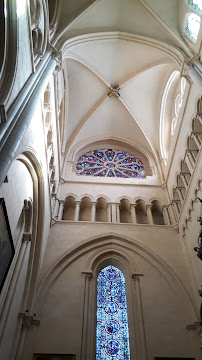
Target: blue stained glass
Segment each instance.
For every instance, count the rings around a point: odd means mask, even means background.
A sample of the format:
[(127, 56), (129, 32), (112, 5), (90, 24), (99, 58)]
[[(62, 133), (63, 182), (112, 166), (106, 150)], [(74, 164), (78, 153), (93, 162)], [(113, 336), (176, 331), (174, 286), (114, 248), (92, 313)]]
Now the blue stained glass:
[(97, 319), (96, 342), (96, 360), (130, 360), (129, 338), (128, 323), (127, 309), (125, 285), (125, 279), (120, 270), (111, 265), (101, 270), (98, 276), (97, 283)]
[[(132, 154), (125, 151), (116, 150), (108, 149), (102, 149), (98, 150), (92, 150), (85, 154), (79, 157), (76, 166), (77, 173), (80, 175), (90, 175), (102, 177), (112, 177), (127, 178), (131, 177), (134, 178), (136, 177), (141, 178), (145, 176), (145, 171), (144, 166), (141, 160), (136, 157)], [(98, 171), (91, 171), (91, 169), (94, 169), (98, 167)]]

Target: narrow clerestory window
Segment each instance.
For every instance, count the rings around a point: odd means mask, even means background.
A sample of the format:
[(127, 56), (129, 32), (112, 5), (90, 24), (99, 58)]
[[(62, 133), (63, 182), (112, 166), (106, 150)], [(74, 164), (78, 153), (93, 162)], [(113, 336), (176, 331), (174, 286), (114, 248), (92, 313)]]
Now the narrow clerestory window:
[(187, 17), (186, 24), (186, 32), (192, 41), (195, 42), (197, 41), (198, 36), (200, 28), (201, 20), (200, 16), (194, 13), (189, 13)]
[(97, 280), (97, 318), (96, 341), (96, 360), (130, 360), (129, 335), (128, 324), (127, 305), (126, 298), (125, 279), (121, 271), (112, 265), (109, 265), (100, 271)]

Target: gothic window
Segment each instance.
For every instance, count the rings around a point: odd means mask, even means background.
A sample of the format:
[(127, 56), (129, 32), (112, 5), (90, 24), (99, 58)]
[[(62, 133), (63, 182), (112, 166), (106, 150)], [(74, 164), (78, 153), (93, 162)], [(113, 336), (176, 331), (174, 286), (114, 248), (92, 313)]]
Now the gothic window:
[(201, 13), (202, 13), (202, 0), (188, 0), (188, 5), (198, 12)]
[(141, 160), (134, 155), (126, 151), (109, 149), (102, 149), (98, 150), (92, 150), (83, 155), (78, 158), (76, 165), (76, 170), (77, 174), (84, 175), (90, 175), (102, 177), (109, 177), (132, 178), (141, 178), (145, 176), (145, 169), (143, 164)]
[(191, 14), (188, 14), (186, 22), (186, 31), (190, 38), (195, 42), (196, 42), (200, 28), (200, 25), (201, 21), (200, 16), (199, 16), (194, 13), (189, 13)]
[(97, 319), (96, 342), (96, 360), (130, 360), (129, 338), (128, 323), (127, 309), (125, 285), (125, 279), (121, 271), (111, 265), (109, 265), (100, 271), (97, 281)]

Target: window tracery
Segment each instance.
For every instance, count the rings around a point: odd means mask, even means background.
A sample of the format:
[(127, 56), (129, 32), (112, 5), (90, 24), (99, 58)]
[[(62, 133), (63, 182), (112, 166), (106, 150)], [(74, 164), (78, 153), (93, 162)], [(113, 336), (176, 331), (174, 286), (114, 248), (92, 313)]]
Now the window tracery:
[(181, 79), (180, 94), (179, 92), (175, 99), (175, 106), (174, 110), (175, 116), (172, 121), (171, 126), (171, 136), (175, 135), (174, 134), (178, 119), (178, 118), (183, 101), (184, 93), (186, 85), (186, 79), (184, 78)]
[(96, 360), (130, 360), (129, 338), (128, 323), (127, 308), (125, 286), (125, 279), (120, 270), (113, 266), (109, 265), (100, 271), (97, 280), (97, 320), (96, 343)]
[(98, 150), (92, 150), (80, 156), (76, 164), (76, 170), (77, 174), (82, 175), (89, 175), (103, 177), (108, 177), (131, 178), (141, 178), (145, 176), (145, 169), (142, 161), (138, 158), (132, 154), (126, 151), (109, 149), (100, 149)]
[(202, 0), (188, 0), (188, 5), (198, 12), (202, 14)]
[(200, 28), (201, 21), (200, 16), (194, 13), (189, 13), (186, 20), (186, 31), (190, 38), (195, 42), (197, 41), (198, 36)]

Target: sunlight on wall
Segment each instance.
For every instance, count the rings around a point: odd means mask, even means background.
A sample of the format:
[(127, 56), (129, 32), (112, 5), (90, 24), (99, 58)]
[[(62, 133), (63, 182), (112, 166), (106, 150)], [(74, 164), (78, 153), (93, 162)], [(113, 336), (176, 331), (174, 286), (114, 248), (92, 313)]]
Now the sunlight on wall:
[(25, 13), (26, 7), (26, 0), (17, 0), (17, 5), (16, 3), (17, 7), (16, 9), (17, 15), (19, 17)]

